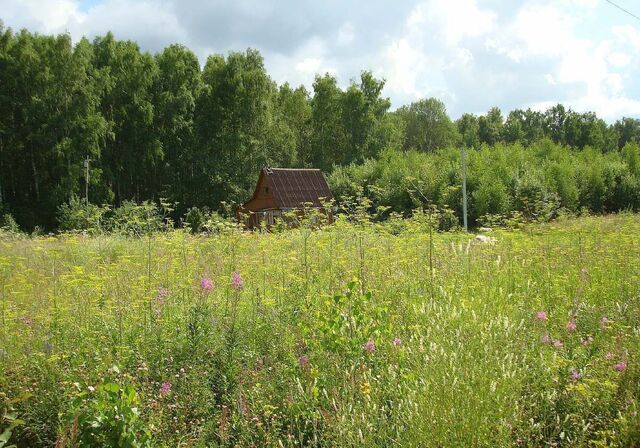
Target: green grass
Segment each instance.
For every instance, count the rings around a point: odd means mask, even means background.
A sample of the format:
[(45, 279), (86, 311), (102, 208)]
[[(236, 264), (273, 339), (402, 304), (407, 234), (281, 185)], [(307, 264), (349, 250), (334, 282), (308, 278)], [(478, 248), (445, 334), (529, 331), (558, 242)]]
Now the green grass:
[[(21, 447), (88, 445), (82, 438), (82, 419), (95, 423), (95, 439), (126, 431), (104, 422), (127, 420), (130, 439), (119, 446), (397, 446), (443, 447), (476, 446), (640, 446), (640, 240), (640, 217), (634, 214), (569, 220), (512, 231), (494, 231), (495, 245), (479, 243), (465, 233), (434, 234), (432, 243), (423, 225), (410, 221), (399, 235), (390, 234), (388, 226), (337, 224), (319, 231), (301, 229), (272, 234), (230, 232), (216, 236), (192, 236), (178, 231), (136, 239), (118, 236), (0, 239), (0, 286), (2, 313), (0, 340), (0, 398), (17, 401), (10, 405), (23, 422), (14, 428), (11, 441)], [(242, 290), (231, 286), (232, 272), (239, 271), (244, 283)], [(213, 280), (214, 288), (208, 293), (199, 286), (203, 277)], [(540, 340), (545, 334), (563, 344), (559, 349)], [(363, 348), (369, 339), (376, 343), (373, 354)], [(548, 321), (536, 320), (537, 311), (546, 311)], [(160, 287), (169, 291), (165, 300), (157, 298)], [(623, 372), (614, 368), (621, 361), (627, 364)], [(565, 326), (574, 318), (576, 332)], [(170, 391), (161, 392), (163, 383), (170, 384)], [(114, 420), (122, 408), (130, 412)], [(613, 322), (601, 326), (603, 315)]]

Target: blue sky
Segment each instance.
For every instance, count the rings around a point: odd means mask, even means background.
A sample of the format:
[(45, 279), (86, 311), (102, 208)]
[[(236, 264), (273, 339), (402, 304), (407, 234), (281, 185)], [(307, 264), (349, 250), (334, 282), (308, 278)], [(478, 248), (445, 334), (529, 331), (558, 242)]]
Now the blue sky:
[[(118, 38), (136, 40), (145, 51), (156, 52), (172, 43), (181, 43), (194, 50), (203, 65), (208, 55), (253, 47), (261, 51), (270, 74), (278, 83), (303, 84), (310, 88), (315, 74), (330, 72), (345, 86), (365, 68), (388, 81), (383, 94), (390, 97), (394, 107), (425, 97), (435, 96), (443, 100), (454, 119), (464, 112), (483, 113), (494, 105), (505, 111), (517, 108), (543, 109), (559, 101), (579, 111), (594, 111), (609, 121), (625, 116), (640, 117), (640, 22), (603, 0), (410, 0), (398, 1), (378, 0), (326, 1), (283, 0), (271, 2), (264, 0), (0, 0), (0, 17), (6, 26), (46, 33), (69, 32), (75, 41), (84, 35), (91, 37), (112, 30)], [(618, 4), (640, 16), (640, 3), (636, 0), (615, 0)]]

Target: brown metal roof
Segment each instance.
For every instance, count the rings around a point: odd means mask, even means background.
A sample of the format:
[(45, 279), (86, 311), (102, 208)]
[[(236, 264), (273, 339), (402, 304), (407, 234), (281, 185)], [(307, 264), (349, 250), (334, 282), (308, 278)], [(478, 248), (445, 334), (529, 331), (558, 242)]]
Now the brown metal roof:
[(313, 203), (313, 206), (319, 207), (322, 206), (320, 199), (331, 200), (333, 196), (325, 179), (322, 173), (319, 169), (296, 169), (274, 168), (263, 168), (262, 173), (268, 180), (277, 208), (295, 208), (300, 207), (305, 203)]

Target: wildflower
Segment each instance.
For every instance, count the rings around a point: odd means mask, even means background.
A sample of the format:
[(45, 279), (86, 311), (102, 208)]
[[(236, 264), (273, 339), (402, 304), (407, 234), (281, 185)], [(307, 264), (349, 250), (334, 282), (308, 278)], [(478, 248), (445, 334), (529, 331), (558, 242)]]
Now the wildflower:
[(155, 301), (153, 308), (153, 312), (156, 318), (160, 317), (166, 301), (167, 296), (168, 297), (169, 293), (168, 289), (164, 288), (165, 287), (160, 287), (156, 296)]
[(600, 321), (600, 327), (604, 330), (606, 330), (608, 328), (612, 321), (606, 316), (603, 316)]
[(571, 379), (574, 381), (576, 381), (582, 378), (582, 374), (579, 371), (574, 368), (574, 369), (571, 370)]
[(167, 288), (161, 287), (158, 290), (157, 296), (156, 297), (156, 301), (163, 303), (168, 296), (169, 295), (169, 291)]
[(397, 348), (401, 346), (401, 342), (402, 343), (400, 338), (396, 336), (393, 341), (393, 346)]
[(299, 366), (303, 368), (307, 366), (309, 362), (309, 360), (307, 356), (303, 355), (301, 356), (300, 356), (298, 360)]
[(203, 290), (207, 292), (211, 291), (213, 288), (213, 283), (211, 279), (206, 278), (202, 278), (200, 282), (200, 285)]
[(365, 395), (370, 395), (371, 389), (371, 387), (369, 383), (367, 382), (365, 382), (361, 384), (360, 388), (361, 392)]
[(620, 372), (624, 371), (627, 367), (627, 364), (623, 361), (618, 363), (614, 366), (615, 370), (616, 370)]
[(612, 352), (607, 352), (605, 356), (605, 359), (608, 360), (612, 360), (614, 356)]
[(363, 346), (364, 351), (369, 352), (367, 353), (373, 354), (375, 351), (375, 344), (373, 339), (369, 339)]
[(232, 274), (232, 278), (231, 285), (233, 288), (237, 290), (242, 289), (243, 285), (244, 284), (239, 272), (235, 271)]
[(586, 347), (586, 346), (590, 345), (593, 341), (593, 337), (589, 335), (588, 337), (582, 340), (582, 345)]
[(551, 343), (551, 339), (549, 335), (548, 334), (544, 334), (541, 338), (541, 342), (545, 344), (549, 344)]
[(548, 320), (547, 313), (544, 311), (538, 311), (536, 314), (536, 319), (540, 321), (546, 321)]
[(566, 326), (567, 330), (567, 331), (572, 332), (576, 330), (577, 326), (574, 320), (572, 319), (570, 320), (569, 320)]
[(27, 316), (22, 316), (21, 318), (20, 316), (20, 320), (24, 325), (28, 326), (32, 326), (33, 324), (33, 320)]
[(554, 340), (553, 344), (555, 348), (559, 348), (558, 349), (563, 347), (563, 343), (559, 340), (555, 339), (557, 340)]
[(164, 395), (168, 394), (171, 390), (171, 383), (167, 382), (163, 382), (160, 389), (160, 394), (163, 395)]
[(94, 387), (90, 385), (86, 388), (91, 392), (94, 392), (95, 391), (95, 387)]

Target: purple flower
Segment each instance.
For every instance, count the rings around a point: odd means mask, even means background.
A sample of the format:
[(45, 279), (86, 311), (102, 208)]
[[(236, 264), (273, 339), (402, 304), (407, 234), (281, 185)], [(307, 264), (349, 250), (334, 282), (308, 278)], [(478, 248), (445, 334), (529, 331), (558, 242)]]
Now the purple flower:
[(577, 326), (574, 320), (572, 318), (569, 322), (568, 320), (567, 326), (566, 324), (567, 331), (572, 332), (576, 330)]
[(161, 395), (165, 395), (169, 393), (171, 390), (171, 383), (167, 382), (163, 382), (160, 389), (160, 393)]
[(614, 356), (612, 352), (607, 352), (605, 356), (605, 359), (608, 360), (612, 360)]
[(540, 321), (547, 321), (548, 319), (547, 314), (546, 312), (541, 310), (536, 313), (536, 319)]
[(402, 342), (400, 338), (396, 336), (393, 341), (393, 346), (397, 348), (401, 346)]
[(627, 364), (623, 361), (621, 361), (614, 366), (615, 370), (619, 371), (620, 372), (624, 371), (627, 367)]
[(548, 334), (544, 334), (541, 338), (541, 342), (545, 344), (550, 344), (552, 341), (549, 335)]
[(299, 366), (303, 368), (307, 366), (309, 362), (309, 360), (307, 356), (303, 355), (301, 356), (300, 356), (298, 360)]
[(555, 348), (559, 348), (558, 349), (563, 347), (563, 343), (559, 340), (555, 339), (557, 340), (554, 340), (553, 345)]
[(372, 354), (374, 353), (376, 348), (375, 345), (374, 341), (372, 338), (368, 340), (363, 346), (364, 351), (368, 352), (368, 353)]
[(574, 381), (576, 381), (582, 378), (582, 374), (579, 371), (574, 368), (574, 369), (571, 370), (571, 379)]
[(202, 278), (200, 282), (200, 285), (203, 290), (207, 292), (211, 291), (213, 288), (213, 283), (211, 279), (207, 278)]
[(607, 329), (611, 323), (612, 322), (607, 316), (603, 316), (600, 321), (600, 325), (602, 329)]
[(243, 288), (244, 283), (239, 272), (235, 270), (232, 274), (231, 286), (235, 289), (238, 290)]

